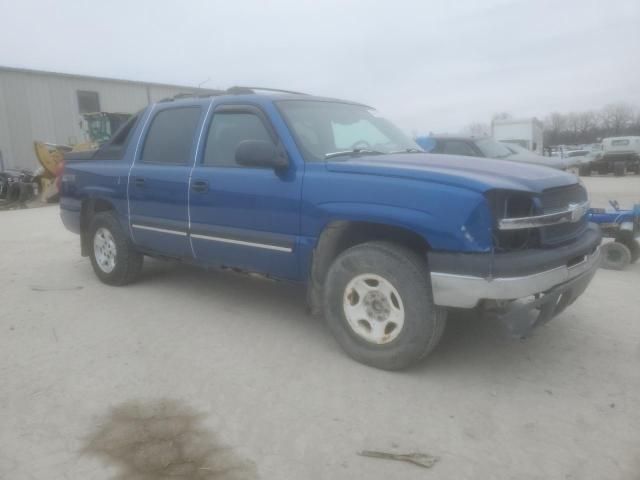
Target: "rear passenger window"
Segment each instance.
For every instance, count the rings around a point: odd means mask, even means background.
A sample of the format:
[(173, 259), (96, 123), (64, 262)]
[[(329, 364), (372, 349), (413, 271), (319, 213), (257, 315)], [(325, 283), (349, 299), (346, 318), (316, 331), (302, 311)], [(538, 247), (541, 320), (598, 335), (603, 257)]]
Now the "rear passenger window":
[(256, 114), (240, 112), (215, 113), (208, 132), (204, 156), (204, 165), (215, 166), (239, 166), (235, 161), (235, 154), (238, 144), (245, 140), (259, 140), (273, 142), (273, 140), (261, 119)]
[(475, 153), (471, 147), (464, 142), (460, 141), (446, 141), (443, 149), (443, 153), (448, 154), (460, 155), (467, 156), (475, 156)]
[(190, 159), (196, 130), (200, 116), (200, 107), (184, 107), (165, 110), (158, 113), (153, 119), (144, 144), (141, 158), (142, 162), (166, 164), (188, 164)]

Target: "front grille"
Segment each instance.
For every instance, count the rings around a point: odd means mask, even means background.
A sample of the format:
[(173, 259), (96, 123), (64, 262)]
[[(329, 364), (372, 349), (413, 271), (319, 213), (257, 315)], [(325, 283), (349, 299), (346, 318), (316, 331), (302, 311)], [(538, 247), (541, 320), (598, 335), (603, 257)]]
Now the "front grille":
[[(551, 213), (559, 211), (566, 210), (570, 204), (577, 204), (585, 202), (588, 198), (587, 193), (583, 186), (578, 184), (567, 187), (562, 187), (545, 190), (542, 194), (541, 199), (541, 206), (544, 214)], [(553, 246), (563, 243), (572, 241), (583, 233), (587, 227), (587, 219), (585, 215), (580, 221), (560, 224), (540, 229), (540, 241), (543, 246)]]
[(575, 184), (575, 185), (550, 189), (543, 191), (541, 198), (541, 205), (544, 213), (552, 213), (556, 211), (564, 210), (568, 207), (570, 203), (584, 203), (587, 199), (587, 193), (583, 186), (579, 184)]

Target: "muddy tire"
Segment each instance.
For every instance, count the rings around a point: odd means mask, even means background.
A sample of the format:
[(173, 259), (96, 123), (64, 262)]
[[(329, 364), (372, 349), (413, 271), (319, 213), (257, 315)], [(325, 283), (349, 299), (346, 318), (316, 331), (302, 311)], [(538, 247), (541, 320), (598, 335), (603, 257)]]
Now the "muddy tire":
[(617, 270), (621, 270), (631, 263), (632, 254), (627, 246), (617, 241), (602, 244), (602, 267), (606, 269)]
[(618, 237), (616, 240), (616, 242), (620, 243), (627, 247), (630, 253), (630, 263), (636, 263), (640, 257), (640, 243), (634, 238), (630, 235), (626, 236), (622, 236), (622, 238)]
[(426, 257), (402, 246), (390, 242), (376, 241), (355, 246), (341, 253), (332, 264), (327, 275), (324, 291), (324, 312), (330, 330), (343, 349), (352, 357), (362, 363), (385, 370), (399, 370), (414, 364), (433, 350), (441, 339), (446, 323), (446, 310), (434, 305), (429, 272)]
[(114, 214), (110, 212), (103, 212), (95, 215), (90, 222), (88, 234), (90, 249), (90, 258), (94, 272), (103, 283), (116, 286), (124, 285), (133, 282), (141, 270), (144, 256), (137, 251), (124, 231)]
[(614, 175), (619, 177), (624, 176), (625, 176), (626, 170), (626, 166), (625, 162), (615, 162), (614, 167)]

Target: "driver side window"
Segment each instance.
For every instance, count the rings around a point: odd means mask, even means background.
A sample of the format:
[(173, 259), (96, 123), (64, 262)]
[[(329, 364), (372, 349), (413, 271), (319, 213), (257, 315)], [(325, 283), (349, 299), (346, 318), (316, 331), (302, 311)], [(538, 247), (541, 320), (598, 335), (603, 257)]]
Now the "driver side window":
[(258, 140), (274, 142), (269, 133), (259, 117), (255, 114), (242, 112), (225, 112), (223, 113), (215, 113), (210, 126), (206, 142), (203, 165), (210, 166), (239, 167), (235, 159), (235, 153), (238, 146), (243, 140)]
[(380, 131), (377, 127), (367, 120), (362, 119), (357, 122), (348, 124), (331, 122), (332, 129), (334, 140), (334, 144), (337, 150), (348, 150), (354, 148), (373, 148), (379, 144), (381, 145), (390, 143), (392, 141)]

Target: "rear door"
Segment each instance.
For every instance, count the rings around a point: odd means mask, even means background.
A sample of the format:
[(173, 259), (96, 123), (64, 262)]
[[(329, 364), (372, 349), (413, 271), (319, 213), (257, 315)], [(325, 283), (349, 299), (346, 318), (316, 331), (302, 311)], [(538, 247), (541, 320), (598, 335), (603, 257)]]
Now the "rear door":
[(268, 118), (260, 108), (250, 105), (221, 105), (215, 108), (211, 118), (207, 122), (203, 136), (204, 145), (192, 173), (190, 199), (191, 239), (196, 258), (204, 263), (242, 268), (251, 271), (267, 273), (277, 277), (295, 279), (298, 274), (297, 251), (302, 173), (289, 154), (289, 167), (276, 171), (272, 168), (265, 168), (241, 166), (235, 162), (235, 152), (239, 143), (245, 140), (260, 140), (272, 142), (279, 148), (285, 149)]
[(195, 144), (202, 113), (201, 106), (181, 103), (180, 105), (163, 105), (153, 110), (142, 134), (142, 140), (136, 151), (134, 162), (130, 171), (128, 183), (130, 222), (131, 232), (135, 243), (144, 249), (168, 256), (179, 257), (191, 256), (191, 252), (187, 235), (188, 227), (188, 183), (195, 153)]

